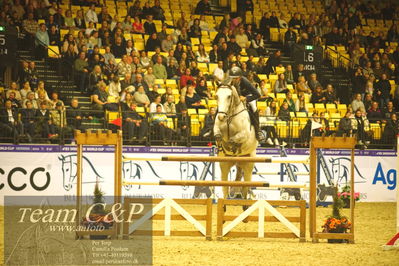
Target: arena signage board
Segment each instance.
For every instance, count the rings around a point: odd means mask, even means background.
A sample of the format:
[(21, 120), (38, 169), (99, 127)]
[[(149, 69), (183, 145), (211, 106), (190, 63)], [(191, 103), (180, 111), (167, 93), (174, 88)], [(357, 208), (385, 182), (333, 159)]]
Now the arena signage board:
[[(44, 195), (62, 195), (66, 198), (74, 197), (76, 190), (76, 146), (26, 145), (1, 145), (0, 150), (0, 204), (3, 204), (3, 196)], [(391, 151), (356, 151), (355, 172), (356, 192), (360, 192), (361, 201), (370, 202), (395, 202), (396, 180), (396, 153)], [(203, 162), (173, 162), (151, 161), (128, 161), (123, 163), (122, 176), (126, 181), (144, 181), (153, 182), (162, 179), (198, 180), (202, 178), (206, 180), (219, 179), (220, 173), (218, 165), (211, 167)], [(101, 187), (107, 195), (111, 196), (113, 192), (113, 177), (114, 173), (113, 158), (113, 148), (105, 146), (87, 147), (84, 153), (83, 168), (83, 195), (92, 195), (95, 183), (99, 182)], [(122, 194), (132, 196), (145, 196), (182, 198), (205, 197), (211, 195), (211, 190), (188, 187), (162, 186), (164, 187), (125, 185)], [(342, 187), (350, 178), (350, 164), (348, 151), (329, 150), (324, 152), (324, 159), (330, 174), (328, 180), (325, 173), (320, 171), (320, 184), (339, 183)], [(124, 147), (124, 154), (129, 157), (159, 158), (163, 155), (178, 154), (203, 155), (209, 153), (209, 148)], [(270, 183), (290, 183), (287, 175), (282, 176), (277, 174), (281, 169), (281, 164), (263, 164), (257, 163), (253, 177), (253, 181), (266, 181)], [(263, 199), (279, 199), (284, 196), (279, 190), (254, 190), (254, 196)], [(308, 150), (288, 150), (288, 155), (302, 159), (308, 156)], [(278, 156), (280, 152), (276, 149), (260, 149), (257, 154)], [(308, 165), (302, 164), (291, 165), (294, 172), (309, 172)], [(308, 184), (308, 176), (298, 175), (296, 182), (300, 184)], [(222, 197), (222, 188), (215, 188), (216, 197)], [(301, 191), (303, 198), (307, 199), (309, 191)], [(235, 176), (234, 168), (231, 173), (231, 177)], [(256, 174), (265, 172), (274, 174)]]

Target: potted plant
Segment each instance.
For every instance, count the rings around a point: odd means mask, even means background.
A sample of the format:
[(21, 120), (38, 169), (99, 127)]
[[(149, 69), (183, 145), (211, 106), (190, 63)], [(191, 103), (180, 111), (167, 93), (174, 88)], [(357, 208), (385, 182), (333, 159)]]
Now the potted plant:
[[(337, 187), (335, 187), (335, 192), (333, 196), (332, 215), (328, 216), (324, 223), (322, 227), (324, 233), (346, 233), (349, 228), (350, 230), (351, 226), (351, 222), (345, 216), (341, 216), (340, 209), (342, 209), (343, 205), (344, 204), (342, 200), (338, 195), (337, 191), (338, 191)], [(346, 243), (347, 241), (348, 240), (340, 239), (328, 239), (328, 243)]]
[[(113, 224), (113, 219), (106, 216), (107, 212), (105, 211), (104, 206), (97, 203), (104, 203), (104, 193), (99, 187), (98, 182), (96, 182), (94, 193), (93, 204), (96, 204), (89, 215), (88, 220), (87, 217), (83, 217), (82, 225), (86, 228), (91, 231), (100, 231), (109, 229)], [(108, 235), (90, 235), (90, 239), (107, 239)]]
[[(347, 185), (343, 187), (341, 192), (338, 193), (338, 197), (343, 201), (343, 208), (350, 208), (351, 196), (351, 189), (349, 185)], [(355, 202), (360, 200), (360, 194), (359, 192), (355, 192), (354, 195)]]

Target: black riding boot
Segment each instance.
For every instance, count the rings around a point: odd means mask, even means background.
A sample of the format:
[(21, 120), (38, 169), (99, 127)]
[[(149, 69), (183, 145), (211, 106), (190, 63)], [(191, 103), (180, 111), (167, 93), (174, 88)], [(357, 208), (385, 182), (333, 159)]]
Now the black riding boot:
[(255, 112), (251, 111), (250, 114), (251, 122), (254, 127), (255, 131), (255, 134), (258, 141), (264, 141), (265, 138), (260, 129), (259, 116), (259, 112), (257, 111)]

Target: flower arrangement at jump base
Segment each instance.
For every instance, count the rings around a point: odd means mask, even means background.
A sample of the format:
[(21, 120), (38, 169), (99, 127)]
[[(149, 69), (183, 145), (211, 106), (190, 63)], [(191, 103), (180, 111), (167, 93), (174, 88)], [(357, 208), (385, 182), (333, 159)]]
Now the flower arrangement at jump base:
[[(328, 216), (327, 217), (327, 218), (322, 226), (323, 230), (323, 233), (347, 233), (348, 229), (350, 229), (352, 225), (352, 224), (348, 219), (347, 217), (341, 215), (340, 211), (343, 207), (344, 203), (341, 197), (338, 192), (338, 188), (336, 186), (335, 188), (335, 192), (333, 196), (332, 215)], [(341, 239), (328, 239), (328, 243), (347, 243), (347, 240)]]
[[(343, 202), (343, 208), (348, 208), (350, 207), (351, 197), (351, 189), (349, 185), (347, 185), (343, 187), (341, 192), (338, 192), (338, 196)], [(355, 202), (360, 200), (360, 194), (359, 192), (355, 192), (354, 195)]]
[[(104, 193), (99, 187), (98, 183), (97, 181), (94, 189), (93, 208), (91, 212), (87, 218), (87, 216), (83, 217), (82, 224), (87, 230), (92, 231), (101, 231), (109, 229), (113, 226), (113, 218), (111, 215), (107, 215), (103, 205), (98, 203), (104, 203), (104, 199), (103, 197)], [(105, 239), (109, 236), (105, 235), (90, 235), (90, 239)]]

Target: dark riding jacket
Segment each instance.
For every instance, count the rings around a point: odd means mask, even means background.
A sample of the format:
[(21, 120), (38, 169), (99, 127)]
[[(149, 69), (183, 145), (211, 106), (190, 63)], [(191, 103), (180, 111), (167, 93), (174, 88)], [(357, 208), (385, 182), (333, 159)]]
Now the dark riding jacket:
[(253, 86), (247, 78), (243, 77), (241, 77), (239, 84), (237, 88), (238, 91), (241, 96), (245, 96), (247, 101), (248, 102), (252, 102), (250, 101), (257, 100), (261, 96), (257, 89)]

